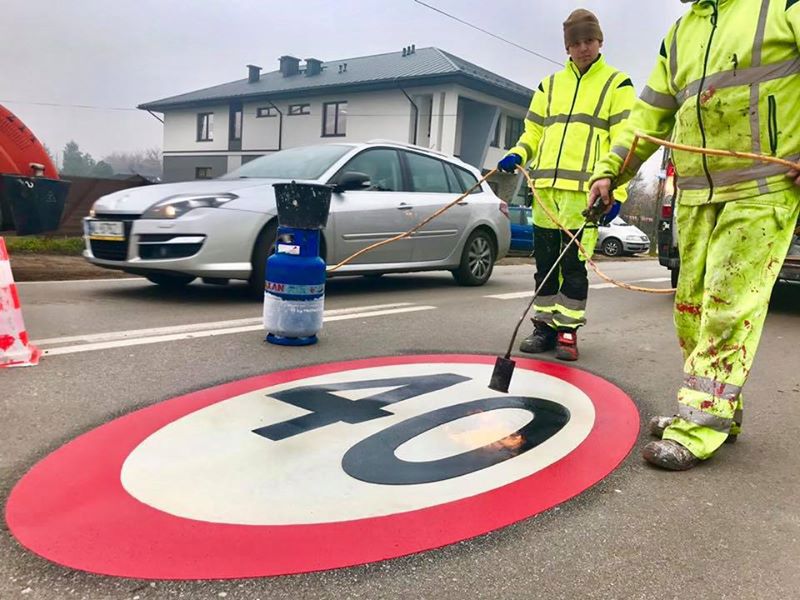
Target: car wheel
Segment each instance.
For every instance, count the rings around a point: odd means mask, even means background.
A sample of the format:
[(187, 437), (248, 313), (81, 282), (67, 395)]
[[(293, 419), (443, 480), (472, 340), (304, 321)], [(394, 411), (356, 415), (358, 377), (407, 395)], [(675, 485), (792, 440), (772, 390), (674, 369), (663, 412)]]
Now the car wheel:
[(670, 271), (670, 273), (671, 287), (676, 288), (677, 288), (679, 276), (679, 268), (675, 268)]
[(178, 275), (168, 274), (152, 273), (146, 275), (146, 278), (153, 283), (167, 289), (179, 289), (185, 287), (196, 279), (194, 276), (186, 275)]
[(465, 244), (459, 267), (451, 272), (459, 285), (468, 286), (480, 286), (486, 283), (491, 275), (495, 260), (495, 252), (494, 241), (487, 231), (479, 229), (472, 232)]
[(277, 234), (277, 225), (275, 221), (272, 221), (262, 230), (257, 239), (253, 249), (251, 261), (252, 268), (251, 275), (248, 281), (249, 291), (250, 295), (254, 298), (263, 300), (266, 268), (266, 262), (269, 256), (274, 253)]
[(602, 247), (603, 253), (608, 256), (613, 257), (617, 257), (622, 255), (624, 251), (621, 241), (616, 238), (611, 237), (603, 241)]

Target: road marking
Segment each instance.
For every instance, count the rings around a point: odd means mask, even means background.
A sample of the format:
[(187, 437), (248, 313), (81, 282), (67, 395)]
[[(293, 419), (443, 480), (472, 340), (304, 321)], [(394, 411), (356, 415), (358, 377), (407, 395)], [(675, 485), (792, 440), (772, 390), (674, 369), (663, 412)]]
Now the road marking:
[[(160, 335), (185, 333), (250, 325), (263, 322), (262, 316), (249, 318), (221, 321), (196, 323), (152, 328), (95, 333), (35, 340), (32, 342), (36, 345), (40, 346), (78, 342), (101, 342)], [(328, 310), (324, 312), (325, 317), (329, 316), (359, 312), (366, 312), (411, 306), (413, 303), (393, 303)]]
[[(83, 344), (45, 349), (42, 355), (51, 356), (115, 348), (200, 338), (264, 330), (259, 318), (248, 321), (258, 321), (259, 324), (190, 331), (161, 335), (156, 335)], [(323, 321), (327, 322), (392, 315), (436, 309), (436, 306), (406, 306), (392, 309), (332, 314), (330, 310), (324, 317)]]
[[(502, 300), (507, 300), (523, 298), (530, 298), (535, 292), (535, 290), (527, 290), (529, 291), (516, 292), (492, 295), (485, 296), (483, 297)], [(624, 282), (628, 284), (650, 282), (663, 282), (670, 281), (670, 277), (660, 277), (658, 278), (654, 278), (642, 279)], [(589, 289), (608, 289), (618, 287), (614, 284), (610, 283), (599, 283), (589, 285)]]
[(122, 277), (120, 278), (111, 278), (89, 279), (58, 280), (38, 281), (33, 281), (17, 282), (17, 285), (30, 285), (53, 284), (66, 284), (90, 282), (135, 282), (144, 281), (145, 277)]

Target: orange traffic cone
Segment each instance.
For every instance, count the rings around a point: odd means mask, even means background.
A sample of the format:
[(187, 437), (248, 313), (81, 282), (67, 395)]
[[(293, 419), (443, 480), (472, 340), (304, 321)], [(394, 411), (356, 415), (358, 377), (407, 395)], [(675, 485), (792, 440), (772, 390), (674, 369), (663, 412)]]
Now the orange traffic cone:
[(38, 364), (41, 353), (39, 349), (30, 344), (24, 323), (16, 285), (14, 281), (6, 248), (4, 238), (0, 236), (0, 367), (31, 366)]

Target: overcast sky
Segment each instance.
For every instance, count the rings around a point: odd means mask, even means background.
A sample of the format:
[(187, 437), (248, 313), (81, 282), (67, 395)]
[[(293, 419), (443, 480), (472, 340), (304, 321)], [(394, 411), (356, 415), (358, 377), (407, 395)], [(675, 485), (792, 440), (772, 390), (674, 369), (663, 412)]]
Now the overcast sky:
[[(43, 0), (2, 0), (0, 71), (0, 101), (18, 115), (51, 150), (59, 153), (71, 138), (97, 159), (113, 151), (129, 151), (162, 145), (162, 125), (151, 116), (134, 108), (141, 103), (246, 77), (246, 63), (258, 64), (268, 71), (277, 69), (278, 57), (284, 54), (332, 60), (401, 50), (405, 45), (436, 46), (533, 89), (556, 65), (468, 27), (409, 0), (305, 0), (301, 2), (262, 0)], [(558, 61), (565, 60), (562, 23), (571, 10), (584, 6), (597, 14), (606, 38), (604, 52), (610, 64), (629, 73), (638, 91), (644, 85), (666, 30), (686, 8), (677, 0), (495, 0), (425, 0), (432, 5)], [(105, 107), (91, 109), (66, 105)]]

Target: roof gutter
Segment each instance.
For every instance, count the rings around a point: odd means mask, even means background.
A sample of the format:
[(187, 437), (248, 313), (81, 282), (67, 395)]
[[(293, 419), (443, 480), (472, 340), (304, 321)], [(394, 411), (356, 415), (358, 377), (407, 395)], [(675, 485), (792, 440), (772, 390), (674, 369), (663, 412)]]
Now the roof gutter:
[(282, 112), (270, 99), (266, 99), (270, 106), (276, 110), (279, 114), (279, 121), (278, 144), (278, 151), (282, 150), (282, 142), (283, 120), (284, 116)]
[(399, 89), (405, 96), (408, 100), (411, 105), (414, 112), (414, 126), (412, 143), (417, 146), (418, 129), (419, 113), (419, 109), (413, 100), (408, 94), (403, 87), (398, 84)]

